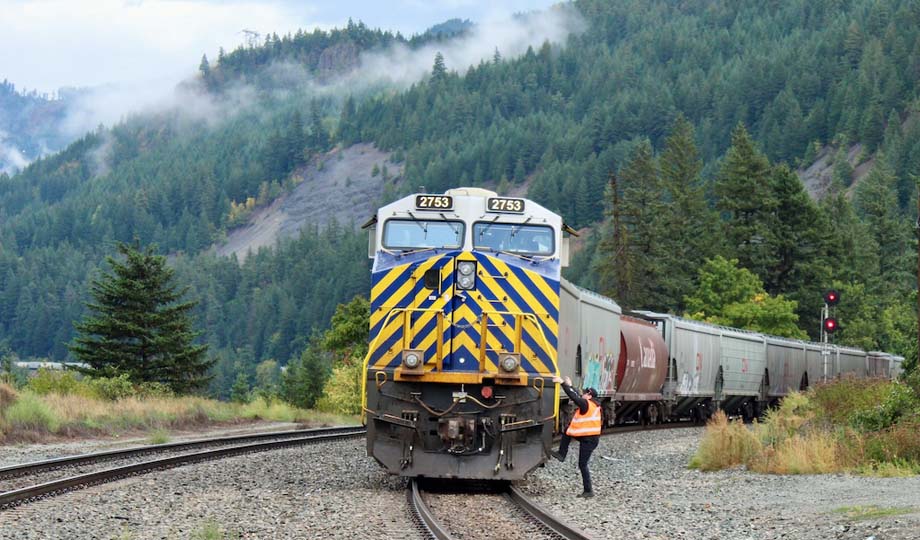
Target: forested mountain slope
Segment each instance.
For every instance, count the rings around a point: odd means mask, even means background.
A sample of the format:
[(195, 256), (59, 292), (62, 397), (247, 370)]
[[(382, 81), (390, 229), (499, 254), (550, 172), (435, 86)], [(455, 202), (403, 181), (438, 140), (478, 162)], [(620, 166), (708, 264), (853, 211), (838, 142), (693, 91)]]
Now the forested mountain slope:
[[(866, 347), (908, 351), (915, 317), (911, 302), (913, 175), (920, 172), (920, 126), (912, 119), (920, 77), (920, 6), (907, 0), (793, 0), (784, 2), (579, 0), (559, 11), (574, 10), (581, 25), (565, 41), (537, 44), (520, 57), (495, 55), (469, 68), (431, 57), (431, 75), (404, 90), (367, 85), (351, 94), (315, 90), (341, 67), (356, 66), (357, 51), (398, 43), (411, 49), (418, 41), (352, 24), (344, 30), (269, 37), (263, 46), (241, 49), (204, 63), (182, 109), (131, 118), (112, 129), (95, 132), (14, 177), (0, 177), (0, 339), (20, 355), (64, 357), (73, 319), (81, 315), (87, 280), (116, 240), (153, 242), (174, 255), (181, 276), (203, 302), (198, 311), (208, 341), (221, 357), (217, 387), (224, 390), (234, 369), (250, 370), (262, 358), (285, 361), (302, 350), (311, 330), (327, 321), (333, 305), (368, 288), (364, 238), (343, 223), (261, 251), (244, 262), (201, 253), (296, 185), (297, 171), (330, 149), (372, 143), (405, 169), (402, 182), (384, 198), (425, 186), (431, 192), (458, 185), (487, 184), (509, 192), (528, 182), (529, 196), (561, 212), (571, 225), (597, 229), (569, 273), (574, 279), (616, 296), (626, 307), (681, 311), (705, 259), (720, 254), (757, 273), (769, 292), (797, 300), (801, 326), (813, 333), (821, 289), (836, 283), (850, 301), (839, 315), (845, 326), (840, 338)], [(832, 151), (834, 185), (820, 205), (810, 200), (791, 169)], [(845, 150), (857, 143), (874, 166), (849, 200), (843, 194), (854, 176)], [(610, 174), (616, 173), (623, 220), (618, 226), (604, 219), (612, 198)]]
[(32, 160), (39, 156), (59, 149), (71, 139), (61, 134), (59, 128), (69, 99), (73, 98), (72, 93), (66, 93), (54, 99), (36, 92), (26, 92), (18, 90), (12, 82), (4, 80), (0, 84), (0, 173), (10, 173), (23, 168)]

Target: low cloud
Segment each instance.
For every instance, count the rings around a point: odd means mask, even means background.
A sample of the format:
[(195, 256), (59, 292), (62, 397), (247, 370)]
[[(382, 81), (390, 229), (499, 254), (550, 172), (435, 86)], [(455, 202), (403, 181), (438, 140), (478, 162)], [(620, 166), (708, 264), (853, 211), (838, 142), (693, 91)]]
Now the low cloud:
[(29, 162), (25, 155), (18, 149), (5, 131), (0, 130), (0, 173), (13, 174), (25, 167)]
[[(385, 86), (405, 88), (426, 78), (430, 73), (435, 55), (439, 52), (443, 55), (448, 69), (462, 73), (469, 67), (492, 59), (497, 49), (505, 60), (525, 54), (528, 47), (539, 48), (545, 41), (563, 45), (570, 34), (582, 31), (586, 25), (573, 7), (561, 5), (544, 11), (500, 19), (490, 19), (478, 24), (468, 34), (449, 40), (412, 48), (399, 44), (380, 50), (362, 53), (356, 69), (333, 80), (317, 81), (303, 66), (288, 62), (278, 62), (263, 74), (276, 85), (274, 92), (340, 96), (367, 88)], [(111, 127), (133, 114), (154, 114), (176, 110), (192, 119), (205, 121), (212, 125), (258, 103), (259, 90), (241, 83), (223, 92), (219, 99), (201, 91), (194, 71), (190, 69), (180, 84), (174, 76), (149, 79), (133, 83), (117, 83), (81, 90), (72, 94), (60, 127), (61, 133), (71, 140), (96, 129), (100, 125)], [(0, 164), (6, 162), (17, 168), (25, 166), (28, 160), (13, 148), (6, 148), (0, 135)], [(107, 152), (104, 144), (96, 156), (97, 173), (107, 172), (105, 164)]]
[(491, 19), (477, 25), (467, 34), (446, 42), (431, 43), (414, 49), (400, 44), (381, 52), (372, 52), (362, 55), (361, 69), (350, 75), (349, 79), (374, 83), (382, 81), (404, 86), (420, 81), (430, 73), (435, 55), (440, 52), (444, 57), (447, 68), (462, 73), (470, 66), (492, 59), (496, 50), (506, 59), (516, 57), (525, 53), (528, 47), (538, 48), (545, 42), (564, 44), (569, 35), (583, 31), (586, 23), (572, 7), (561, 5), (544, 11), (525, 14), (509, 19)]

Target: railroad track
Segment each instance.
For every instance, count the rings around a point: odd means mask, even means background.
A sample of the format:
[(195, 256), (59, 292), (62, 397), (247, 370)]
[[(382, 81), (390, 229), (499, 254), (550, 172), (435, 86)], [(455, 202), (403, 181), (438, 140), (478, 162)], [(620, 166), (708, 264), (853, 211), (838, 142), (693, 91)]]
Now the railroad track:
[[(148, 472), (245, 454), (336, 440), (364, 435), (366, 431), (363, 426), (324, 428), (223, 437), (102, 452), (34, 462), (13, 466), (0, 468), (0, 480), (20, 478), (30, 480), (24, 485), (0, 492), (0, 511), (27, 503), (67, 492)], [(131, 463), (88, 472), (84, 472), (50, 480), (45, 478), (49, 472), (93, 465), (114, 460), (127, 460)], [(137, 462), (138, 458), (157, 454), (178, 452), (177, 455)], [(199, 450), (210, 446), (217, 446), (208, 450)], [(35, 478), (41, 479), (38, 483), (33, 483)]]
[(419, 530), (423, 536), (437, 540), (455, 540), (480, 537), (542, 539), (591, 540), (587, 534), (567, 524), (527, 497), (513, 485), (506, 483), (493, 484), (484, 495), (479, 487), (475, 495), (464, 493), (444, 495), (421, 489), (417, 481), (411, 481), (407, 495), (411, 512)]

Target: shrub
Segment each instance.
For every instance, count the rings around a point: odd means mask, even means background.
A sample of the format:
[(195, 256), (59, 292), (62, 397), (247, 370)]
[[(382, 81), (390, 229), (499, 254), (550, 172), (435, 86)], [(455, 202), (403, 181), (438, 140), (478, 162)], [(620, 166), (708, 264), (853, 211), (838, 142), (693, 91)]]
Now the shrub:
[(781, 474), (816, 474), (834, 472), (842, 469), (837, 442), (834, 436), (825, 432), (817, 431), (811, 431), (801, 435), (797, 434), (769, 447), (756, 460), (752, 468), (758, 472)]
[(862, 379), (847, 378), (827, 384), (822, 384), (815, 387), (809, 392), (809, 399), (813, 404), (819, 420), (829, 424), (843, 425), (852, 424), (853, 416), (863, 411), (871, 409), (884, 400), (887, 394), (888, 381), (876, 379)]
[(18, 399), (18, 394), (12, 386), (6, 383), (0, 383), (0, 417), (2, 413)]
[(254, 419), (258, 419), (283, 422), (293, 422), (298, 419), (300, 411), (283, 402), (270, 398), (258, 397), (249, 403), (243, 405), (240, 414), (243, 418)]
[(78, 393), (82, 382), (78, 379), (73, 371), (58, 371), (42, 368), (27, 382), (27, 388), (39, 395), (45, 395), (51, 393), (56, 393), (62, 395), (67, 395)]
[(134, 385), (130, 381), (128, 374), (122, 374), (116, 377), (102, 377), (90, 379), (88, 383), (92, 395), (100, 399), (114, 401), (134, 395), (135, 393)]
[(815, 417), (814, 406), (805, 394), (794, 392), (785, 397), (778, 408), (768, 411), (758, 429), (758, 435), (762, 443), (766, 445), (775, 445), (793, 436), (801, 430), (803, 426)]
[(135, 387), (136, 392), (134, 393), (140, 398), (168, 398), (173, 397), (176, 395), (168, 384), (157, 382), (145, 382)]
[(870, 460), (876, 462), (888, 462), (909, 461), (920, 466), (920, 415), (915, 413), (909, 418), (905, 418), (900, 422), (884, 429), (867, 435), (865, 456)]
[(164, 444), (170, 441), (169, 431), (161, 428), (155, 430), (151, 432), (146, 442), (151, 445), (155, 445)]
[(882, 399), (878, 401), (876, 405), (855, 411), (850, 415), (850, 424), (864, 431), (877, 431), (889, 428), (893, 425), (902, 417), (909, 414), (918, 409), (918, 399), (911, 389), (906, 385), (895, 382), (884, 385), (885, 392)]
[(691, 460), (689, 467), (705, 471), (718, 470), (748, 464), (761, 449), (761, 443), (753, 433), (741, 421), (729, 422), (724, 412), (718, 411), (707, 424), (705, 434), (698, 450)]
[(355, 415), (360, 414), (362, 401), (360, 381), (363, 369), (360, 359), (353, 358), (348, 361), (344, 361), (334, 368), (324, 387), (322, 397), (317, 401), (316, 406), (320, 411), (334, 413)]
[(32, 392), (26, 391), (21, 394), (18, 400), (5, 410), (4, 417), (8, 425), (13, 429), (18, 429), (51, 433), (57, 432), (60, 427), (60, 421), (49, 406), (38, 396)]

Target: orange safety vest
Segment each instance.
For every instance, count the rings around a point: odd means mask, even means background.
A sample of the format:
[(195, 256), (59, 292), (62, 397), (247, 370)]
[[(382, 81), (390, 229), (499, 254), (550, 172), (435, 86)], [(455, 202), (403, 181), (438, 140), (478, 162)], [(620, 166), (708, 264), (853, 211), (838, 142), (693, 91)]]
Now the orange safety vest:
[(601, 408), (589, 398), (588, 403), (588, 409), (585, 414), (581, 414), (580, 410), (577, 410), (566, 432), (567, 435), (574, 437), (579, 437), (597, 435), (601, 435), (602, 419)]

